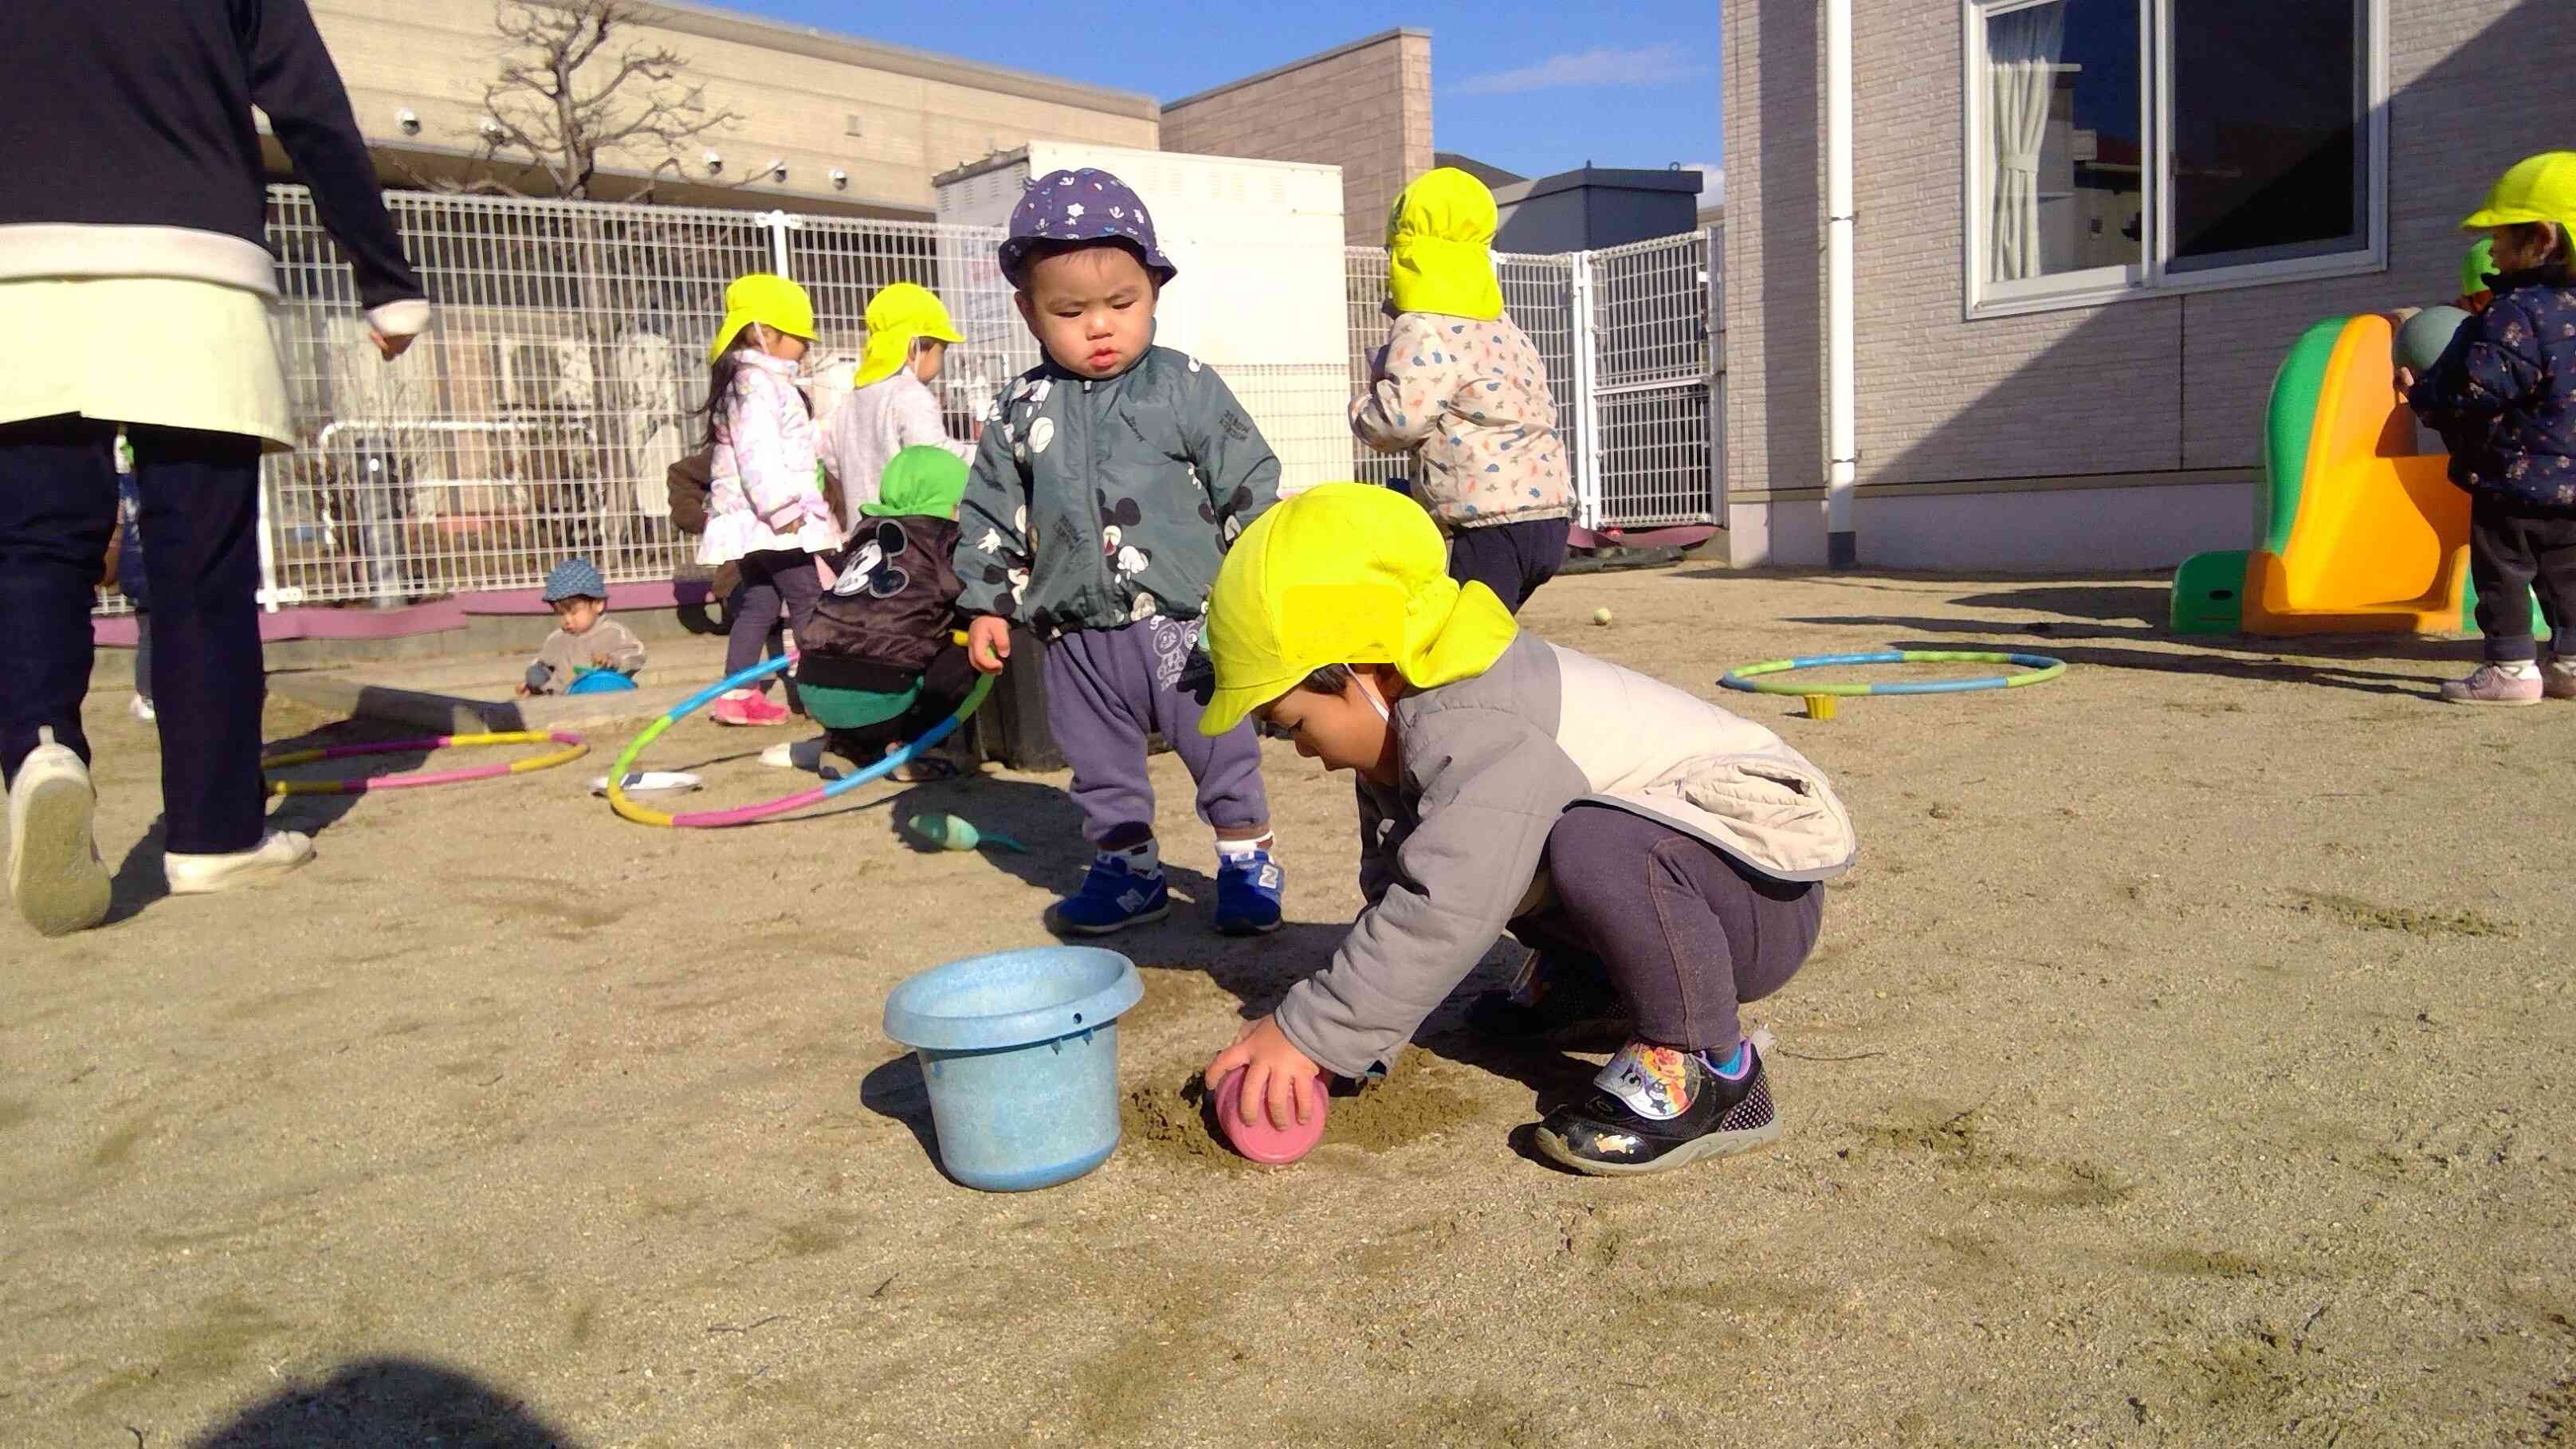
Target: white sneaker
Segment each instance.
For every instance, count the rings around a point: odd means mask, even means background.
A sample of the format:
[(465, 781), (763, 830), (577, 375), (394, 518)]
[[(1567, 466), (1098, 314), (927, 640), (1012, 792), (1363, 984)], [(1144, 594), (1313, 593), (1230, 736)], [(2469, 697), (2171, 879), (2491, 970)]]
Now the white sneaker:
[(806, 740), (780, 742), (765, 749), (760, 757), (762, 765), (775, 768), (790, 768), (810, 773), (821, 773), (830, 750), (826, 737), (817, 736)]
[(51, 728), (42, 728), (39, 745), (27, 756), (8, 795), (10, 892), (22, 915), (43, 936), (58, 936), (95, 926), (109, 910), (111, 878), (96, 848), (93, 827), (95, 795), (86, 766), (72, 749), (56, 743)]
[(170, 893), (175, 896), (206, 894), (270, 882), (310, 862), (314, 854), (311, 837), (300, 832), (269, 831), (254, 850), (225, 854), (192, 854), (170, 853), (165, 856), (165, 873)]
[(128, 712), (135, 721), (146, 723), (157, 722), (157, 712), (153, 703), (149, 698), (137, 693), (130, 700)]

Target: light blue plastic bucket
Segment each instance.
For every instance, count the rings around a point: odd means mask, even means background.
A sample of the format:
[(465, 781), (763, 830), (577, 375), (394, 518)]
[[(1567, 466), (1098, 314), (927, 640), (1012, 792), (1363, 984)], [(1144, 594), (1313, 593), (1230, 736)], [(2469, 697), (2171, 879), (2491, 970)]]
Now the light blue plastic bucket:
[(889, 1037), (916, 1050), (924, 1074), (943, 1167), (961, 1184), (989, 1191), (1024, 1191), (1056, 1185), (1088, 1173), (1112, 1155), (1120, 1135), (1115, 1019), (1142, 999), (1141, 978), (1127, 957), (1099, 948), (1056, 946), (1005, 952), (956, 961), (914, 976), (897, 987), (886, 1002), (885, 1029)]

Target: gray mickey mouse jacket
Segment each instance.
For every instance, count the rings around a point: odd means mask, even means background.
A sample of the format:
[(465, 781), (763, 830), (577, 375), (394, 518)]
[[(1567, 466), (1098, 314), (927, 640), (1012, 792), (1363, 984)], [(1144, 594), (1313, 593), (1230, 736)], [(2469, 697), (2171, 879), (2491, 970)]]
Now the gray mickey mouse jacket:
[(1043, 640), (1077, 630), (1118, 628), (1156, 616), (1199, 617), (1226, 549), (1245, 527), (1277, 501), (1281, 465), (1242, 406), (1215, 371), (1179, 351), (1153, 346), (1129, 371), (1110, 379), (1089, 380), (1047, 363), (1004, 387), (991, 406), (960, 510), (955, 566), (964, 586), (958, 607), (967, 615), (992, 614), (1024, 624)]

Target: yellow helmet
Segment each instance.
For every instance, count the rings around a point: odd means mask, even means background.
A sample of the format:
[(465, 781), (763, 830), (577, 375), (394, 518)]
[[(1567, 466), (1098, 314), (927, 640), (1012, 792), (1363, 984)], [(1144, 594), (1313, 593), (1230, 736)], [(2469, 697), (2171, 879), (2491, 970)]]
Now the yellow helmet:
[(2482, 208), (2465, 219), (2464, 228), (2488, 228), (2531, 223), (2553, 223), (2576, 235), (2576, 151), (2551, 151), (2532, 156), (2510, 167), (2492, 188)]
[(811, 342), (818, 337), (813, 306), (807, 291), (789, 278), (767, 273), (750, 273), (738, 278), (725, 290), (726, 313), (708, 353), (711, 363), (723, 355), (745, 327), (756, 324)]
[(1217, 683), (1199, 724), (1203, 733), (1222, 736), (1253, 710), (1275, 701), (1325, 665), (1391, 663), (1414, 688), (1429, 688), (1482, 674), (1517, 636), (1517, 623), (1499, 598), (1482, 583), (1457, 584), (1447, 573), (1447, 548), (1437, 526), (1417, 502), (1390, 490), (1361, 482), (1319, 485), (1270, 509), (1242, 534), (1228, 554), (1210, 594), (1204, 635)]
[(853, 387), (865, 387), (892, 376), (908, 360), (914, 340), (924, 338), (947, 343), (964, 342), (940, 299), (926, 288), (910, 282), (897, 282), (880, 289), (869, 302), (865, 314), (867, 336), (862, 359), (854, 377)]

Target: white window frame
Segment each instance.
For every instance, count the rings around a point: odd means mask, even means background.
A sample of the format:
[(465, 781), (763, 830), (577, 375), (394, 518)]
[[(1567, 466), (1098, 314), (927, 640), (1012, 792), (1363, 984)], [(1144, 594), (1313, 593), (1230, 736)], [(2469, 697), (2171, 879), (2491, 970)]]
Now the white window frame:
[(2140, 18), (2143, 254), (2140, 262), (2010, 281), (1990, 281), (1992, 110), (1986, 88), (1987, 22), (1993, 17), (2036, 7), (2056, 0), (1962, 0), (1963, 220), (1962, 262), (1966, 318), (1973, 320), (2097, 306), (2118, 302), (2384, 272), (2388, 265), (2388, 0), (2350, 0), (2365, 30), (2361, 52), (2366, 113), (2363, 128), (2367, 153), (2363, 246), (2323, 255), (2171, 270), (2173, 211), (2167, 200), (2171, 155), (2171, 0), (2139, 0)]

